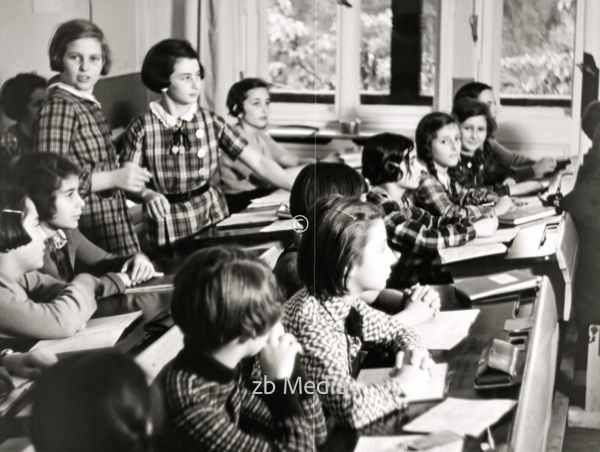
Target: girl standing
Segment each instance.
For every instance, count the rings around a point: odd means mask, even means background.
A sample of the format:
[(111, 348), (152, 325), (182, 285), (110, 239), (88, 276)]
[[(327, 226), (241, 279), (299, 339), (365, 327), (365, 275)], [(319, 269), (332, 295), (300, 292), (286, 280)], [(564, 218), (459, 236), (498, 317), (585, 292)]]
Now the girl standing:
[(139, 192), (144, 202), (144, 228), (150, 244), (155, 248), (171, 248), (177, 241), (191, 236), (199, 231), (224, 219), (229, 214), (225, 198), (216, 183), (222, 150), (234, 160), (239, 158), (253, 173), (274, 185), (290, 190), (291, 184), (290, 177), (272, 160), (267, 158), (248, 143), (241, 133), (230, 126), (219, 116), (198, 106), (204, 72), (197, 53), (186, 40), (168, 39), (160, 42), (150, 49), (144, 60), (141, 73), (144, 84), (151, 90), (161, 94), (161, 99), (150, 104), (149, 111), (132, 121), (126, 133), (123, 161), (132, 163), (149, 168), (153, 177), (151, 187)]
[(83, 234), (95, 244), (110, 252), (123, 255), (130, 255), (139, 251), (139, 244), (127, 208), (123, 190), (138, 192), (150, 178), (149, 172), (135, 165), (119, 168), (116, 151), (111, 139), (111, 132), (99, 103), (92, 93), (95, 85), (101, 75), (107, 75), (111, 63), (110, 52), (102, 31), (94, 24), (85, 20), (74, 20), (62, 24), (55, 33), (50, 43), (49, 52), (51, 69), (60, 72), (59, 81), (49, 87), (48, 97), (41, 110), (36, 150), (58, 153), (69, 157), (82, 168), (80, 189), (86, 201), (80, 221), (80, 228)]

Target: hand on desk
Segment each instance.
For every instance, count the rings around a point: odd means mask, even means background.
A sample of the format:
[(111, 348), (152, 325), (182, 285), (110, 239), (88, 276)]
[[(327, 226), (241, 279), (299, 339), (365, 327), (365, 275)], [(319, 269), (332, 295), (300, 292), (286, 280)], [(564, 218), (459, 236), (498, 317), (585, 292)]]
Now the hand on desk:
[(409, 289), (405, 295), (409, 297), (407, 301), (404, 309), (401, 314), (403, 322), (410, 326), (422, 323), (437, 315), (440, 309), (440, 295), (430, 286), (423, 286), (416, 284)]
[(4, 365), (10, 374), (20, 377), (30, 379), (35, 378), (46, 368), (51, 366), (57, 362), (57, 358), (55, 354), (47, 350), (41, 349), (23, 353), (16, 353), (6, 356), (3, 360)]
[(431, 370), (434, 364), (435, 364), (427, 350), (423, 348), (417, 348), (404, 351), (398, 352), (396, 356), (396, 365), (392, 377), (400, 381), (400, 384), (406, 396), (408, 395), (420, 392), (421, 388), (424, 384), (428, 384), (428, 379), (431, 375)]
[(490, 218), (483, 218), (476, 221), (472, 224), (475, 229), (476, 237), (491, 237), (495, 233), (498, 228), (498, 221), (497, 217), (492, 217)]
[(155, 269), (153, 264), (145, 254), (141, 253), (137, 253), (125, 262), (121, 270), (122, 273), (126, 273), (130, 279), (129, 284), (126, 284), (127, 287), (141, 283), (150, 279), (156, 274)]
[(500, 216), (506, 213), (515, 208), (515, 206), (513, 202), (509, 196), (501, 196), (495, 204), (494, 209), (496, 216)]

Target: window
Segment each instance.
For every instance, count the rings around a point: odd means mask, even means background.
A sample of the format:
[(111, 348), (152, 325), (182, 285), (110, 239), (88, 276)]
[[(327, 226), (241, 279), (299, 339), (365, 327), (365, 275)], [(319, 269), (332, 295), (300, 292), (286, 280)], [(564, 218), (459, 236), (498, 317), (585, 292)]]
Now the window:
[(334, 0), (323, 2), (283, 0), (269, 0), (268, 20), (269, 32), (269, 61), (268, 68), (270, 81), (272, 82), (271, 94), (273, 101), (317, 102), (333, 103), (335, 87), (335, 69), (337, 39), (336, 20), (337, 5)]
[(407, 104), (432, 105), (436, 66), (435, 62), (436, 46), (438, 38), (438, 11), (437, 0), (371, 0), (362, 2), (361, 21), (362, 30), (361, 41), (361, 103)]
[[(361, 32), (360, 66), (355, 69), (360, 72), (360, 86), (356, 86), (361, 104), (432, 105), (436, 67), (435, 58), (438, 35), (438, 22), (439, 0), (364, 0), (358, 3), (348, 0), (350, 4), (361, 5), (359, 10), (351, 10), (360, 16)], [(271, 90), (273, 100), (287, 102), (310, 102), (333, 103), (336, 92), (336, 70), (338, 23), (337, 19), (338, 7), (335, 0), (319, 1), (269, 0), (269, 77), (274, 86)], [(341, 47), (339, 51), (342, 59), (353, 50)]]
[(501, 56), (500, 67), (500, 95), (502, 103), (508, 105), (542, 105), (570, 107), (573, 92), (576, 4), (576, 0), (504, 0)]

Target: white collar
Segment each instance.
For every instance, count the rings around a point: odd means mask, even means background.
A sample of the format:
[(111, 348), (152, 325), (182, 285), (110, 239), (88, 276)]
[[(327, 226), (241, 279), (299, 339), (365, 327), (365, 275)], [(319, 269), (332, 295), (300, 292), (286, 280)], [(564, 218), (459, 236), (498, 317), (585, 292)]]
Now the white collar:
[(175, 128), (178, 124), (179, 120), (187, 121), (191, 121), (194, 117), (198, 109), (197, 103), (192, 104), (189, 110), (185, 113), (179, 117), (173, 115), (166, 111), (159, 101), (152, 101), (149, 106), (151, 111), (161, 122), (165, 127), (170, 128)]
[(64, 90), (76, 96), (84, 99), (90, 101), (100, 107), (101, 105), (100, 103), (94, 95), (82, 92), (71, 86), (62, 82), (58, 82), (49, 86), (49, 88), (56, 87)]
[(438, 179), (446, 189), (449, 189), (450, 185), (450, 178), (448, 174), (447, 173), (443, 173), (439, 172), (437, 173)]

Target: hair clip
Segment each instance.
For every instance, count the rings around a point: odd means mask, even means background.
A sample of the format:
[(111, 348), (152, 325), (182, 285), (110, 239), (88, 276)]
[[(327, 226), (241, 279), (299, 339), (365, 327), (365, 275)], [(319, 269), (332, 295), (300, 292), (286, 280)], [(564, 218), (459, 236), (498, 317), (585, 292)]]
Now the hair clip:
[(10, 213), (23, 215), (23, 211), (19, 210), (7, 209), (2, 209), (1, 213)]

